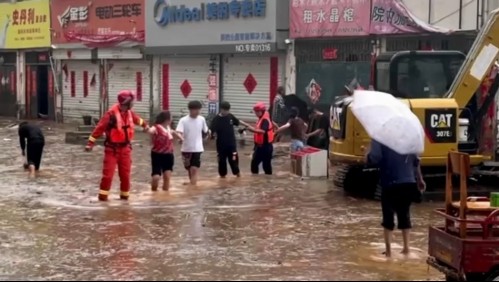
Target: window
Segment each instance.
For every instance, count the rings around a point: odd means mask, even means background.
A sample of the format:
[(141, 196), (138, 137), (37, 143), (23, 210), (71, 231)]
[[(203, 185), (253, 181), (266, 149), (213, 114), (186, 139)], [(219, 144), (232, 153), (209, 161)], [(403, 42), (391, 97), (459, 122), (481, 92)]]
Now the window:
[(390, 91), (390, 63), (388, 62), (376, 62), (376, 90), (389, 93)]
[(461, 56), (450, 56), (446, 54), (440, 56), (434, 55), (430, 56), (410, 57), (401, 58), (395, 66), (397, 70), (396, 77), (396, 90), (394, 95), (403, 98), (443, 98), (458, 72), (464, 60)]

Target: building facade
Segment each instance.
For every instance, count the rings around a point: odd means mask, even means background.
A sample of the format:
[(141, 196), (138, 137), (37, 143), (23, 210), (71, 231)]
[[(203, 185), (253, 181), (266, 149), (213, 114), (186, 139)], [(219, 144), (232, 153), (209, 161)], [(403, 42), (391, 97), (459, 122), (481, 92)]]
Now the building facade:
[(289, 19), (289, 1), (244, 0), (222, 1), (216, 3), (203, 0), (193, 0), (186, 3), (180, 0), (171, 0), (168, 6), (154, 1), (147, 1), (146, 6), (146, 53), (153, 55), (153, 86), (155, 111), (169, 109), (176, 118), (185, 114), (188, 101), (199, 100), (205, 104), (205, 114), (216, 114), (219, 101), (224, 100), (231, 102), (233, 113), (245, 120), (254, 120), (252, 109), (253, 104), (259, 101), (270, 104), (279, 86), (284, 84), (285, 77), (286, 55)]
[(35, 118), (41, 115), (55, 118), (56, 98), (54, 90), (54, 77), (51, 72), (50, 45), (50, 9), (49, 0), (29, 0), (29, 1), (6, 3), (0, 3), (0, 115), (21, 118), (26, 117)]
[[(360, 87), (367, 88), (372, 85), (372, 69), (374, 60), (379, 53), (389, 51), (416, 50), (459, 50), (464, 52), (468, 51), (476, 35), (475, 31), (457, 31), (444, 26), (433, 25), (422, 19), (412, 11), (409, 1), (395, 0), (346, 0), (342, 1), (293, 1), (290, 10), (290, 36), (294, 41), (294, 51), (296, 66), (296, 93), (308, 102), (325, 111), (329, 108), (335, 97), (345, 94), (345, 87), (354, 88)], [(424, 0), (420, 3), (411, 3), (419, 6)], [(450, 9), (439, 9), (444, 12)]]
[(57, 63), (56, 69), (58, 74), (60, 91), (62, 96), (61, 111), (64, 122), (81, 121), (83, 116), (98, 118), (116, 101), (118, 91), (125, 89), (133, 90), (136, 94), (135, 111), (145, 118), (149, 118), (151, 106), (151, 91), (150, 87), (151, 75), (151, 61), (144, 57), (142, 50), (145, 38), (144, 17), (145, 9), (143, 0), (111, 0), (103, 2), (95, 2), (84, 0), (51, 0), (52, 24), (52, 39), (53, 57)]

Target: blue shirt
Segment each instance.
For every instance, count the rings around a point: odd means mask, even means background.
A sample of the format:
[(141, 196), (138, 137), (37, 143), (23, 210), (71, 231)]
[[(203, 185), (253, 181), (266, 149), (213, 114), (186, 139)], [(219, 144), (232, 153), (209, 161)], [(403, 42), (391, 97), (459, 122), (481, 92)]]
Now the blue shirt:
[(371, 143), (371, 150), (367, 158), (369, 164), (378, 166), (380, 170), (380, 184), (383, 188), (397, 184), (416, 183), (416, 170), (419, 165), (419, 159), (417, 155), (402, 155), (396, 152), (384, 145), (374, 140)]

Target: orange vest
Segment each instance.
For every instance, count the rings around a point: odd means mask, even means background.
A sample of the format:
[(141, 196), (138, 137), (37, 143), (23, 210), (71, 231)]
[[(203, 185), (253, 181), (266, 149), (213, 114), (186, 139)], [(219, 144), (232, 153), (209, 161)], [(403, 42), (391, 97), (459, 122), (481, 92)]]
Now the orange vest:
[(273, 143), (274, 139), (273, 123), (272, 122), (270, 118), (269, 112), (266, 111), (262, 117), (261, 117), (257, 123), (256, 128), (258, 129), (262, 129), (261, 127), (264, 120), (268, 120), (269, 126), (268, 131), (265, 133), (254, 133), (254, 141), (256, 145), (263, 145), (264, 143), (264, 138), (266, 133), (268, 137), (268, 143)]
[(109, 113), (114, 115), (116, 122), (116, 126), (110, 129), (108, 136), (108, 140), (110, 143), (123, 144), (129, 143), (133, 140), (134, 136), (134, 125), (133, 116), (131, 111), (127, 111), (125, 115), (125, 119), (123, 119), (123, 116), (120, 110), (119, 105), (115, 105), (110, 109)]

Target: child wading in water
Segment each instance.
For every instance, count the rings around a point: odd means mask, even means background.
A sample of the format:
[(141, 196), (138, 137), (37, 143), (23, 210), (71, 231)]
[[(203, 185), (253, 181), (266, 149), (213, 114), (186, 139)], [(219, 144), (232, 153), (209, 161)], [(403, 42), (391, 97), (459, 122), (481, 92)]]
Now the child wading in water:
[(276, 132), (276, 134), (285, 130), (289, 128), (291, 135), (291, 144), (290, 149), (291, 153), (299, 151), (303, 149), (305, 145), (304, 144), (306, 141), (306, 137), (307, 125), (299, 116), (299, 111), (297, 108), (293, 107), (290, 112), (290, 117), (289, 122), (279, 128)]
[(157, 191), (158, 189), (160, 179), (163, 175), (163, 190), (168, 191), (170, 187), (170, 181), (174, 163), (174, 153), (173, 138), (174, 136), (183, 141), (182, 137), (170, 128), (171, 122), (171, 115), (169, 111), (164, 111), (156, 116), (155, 125), (150, 128), (149, 132), (151, 135), (151, 140), (152, 146), (151, 153), (152, 175), (151, 187), (152, 191)]

